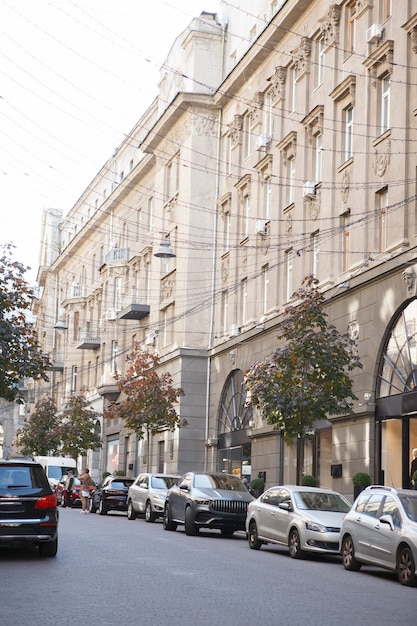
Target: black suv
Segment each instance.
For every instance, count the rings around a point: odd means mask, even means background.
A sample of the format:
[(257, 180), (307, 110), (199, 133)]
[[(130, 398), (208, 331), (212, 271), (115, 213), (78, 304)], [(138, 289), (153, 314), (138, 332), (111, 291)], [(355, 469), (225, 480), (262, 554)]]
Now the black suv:
[(43, 468), (37, 461), (18, 458), (19, 459), (0, 459), (0, 543), (9, 545), (34, 544), (39, 546), (39, 556), (44, 557), (53, 557), (57, 554), (58, 540), (58, 517), (56, 497), (51, 488)]
[(130, 478), (123, 476), (115, 476), (111, 475), (106, 477), (102, 485), (95, 490), (91, 495), (89, 508), (91, 513), (98, 511), (100, 515), (106, 515), (108, 511), (118, 511), (127, 512), (127, 501), (128, 489), (134, 483), (134, 478)]
[(163, 523), (165, 530), (176, 530), (178, 524), (184, 524), (186, 535), (196, 535), (200, 528), (219, 529), (223, 535), (229, 536), (238, 530), (245, 530), (245, 523), (248, 505), (254, 499), (240, 479), (234, 475), (223, 473), (197, 473), (189, 472), (182, 477), (177, 484), (170, 488), (167, 493), (164, 511)]

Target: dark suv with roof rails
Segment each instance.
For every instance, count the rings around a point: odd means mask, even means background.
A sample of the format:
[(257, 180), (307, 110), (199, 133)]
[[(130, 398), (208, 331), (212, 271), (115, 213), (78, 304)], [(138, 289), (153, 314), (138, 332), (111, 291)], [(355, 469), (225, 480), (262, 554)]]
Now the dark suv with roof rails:
[(53, 557), (57, 554), (58, 540), (58, 514), (55, 494), (52, 491), (43, 467), (33, 459), (21, 458), (0, 459), (0, 545), (39, 545), (39, 556), (44, 557)]

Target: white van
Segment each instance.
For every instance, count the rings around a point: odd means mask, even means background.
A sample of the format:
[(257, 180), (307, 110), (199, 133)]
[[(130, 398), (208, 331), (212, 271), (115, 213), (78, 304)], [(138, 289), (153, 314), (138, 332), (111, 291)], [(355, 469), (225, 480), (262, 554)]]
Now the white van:
[(75, 476), (77, 473), (77, 468), (76, 461), (73, 459), (68, 457), (54, 456), (34, 456), (35, 460), (41, 464), (44, 469), (52, 489), (54, 490), (63, 475), (67, 473), (68, 469), (73, 469)]

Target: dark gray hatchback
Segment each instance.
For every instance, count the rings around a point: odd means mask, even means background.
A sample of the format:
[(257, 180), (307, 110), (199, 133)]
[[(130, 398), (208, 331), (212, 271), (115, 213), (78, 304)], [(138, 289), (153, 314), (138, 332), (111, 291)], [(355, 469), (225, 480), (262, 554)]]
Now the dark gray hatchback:
[(223, 473), (197, 473), (189, 472), (180, 479), (177, 484), (170, 488), (167, 493), (164, 511), (163, 523), (165, 530), (176, 530), (178, 524), (184, 524), (186, 535), (196, 535), (200, 528), (217, 529), (224, 535), (231, 535), (238, 530), (245, 530), (245, 522), (249, 503), (254, 499), (240, 479), (234, 475)]
[(13, 545), (30, 544), (39, 546), (39, 556), (44, 557), (53, 557), (57, 554), (58, 540), (58, 514), (55, 495), (52, 491), (44, 470), (40, 464), (33, 460), (19, 458), (0, 460), (0, 545)]

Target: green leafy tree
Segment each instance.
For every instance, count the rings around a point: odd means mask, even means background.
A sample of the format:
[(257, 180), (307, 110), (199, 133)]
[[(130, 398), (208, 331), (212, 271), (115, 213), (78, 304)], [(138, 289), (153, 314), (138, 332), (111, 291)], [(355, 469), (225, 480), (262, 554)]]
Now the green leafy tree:
[(115, 379), (124, 399), (120, 402), (109, 407), (104, 414), (107, 418), (119, 417), (123, 419), (128, 429), (136, 433), (138, 438), (143, 439), (147, 434), (148, 446), (148, 463), (150, 436), (166, 429), (173, 431), (178, 427), (187, 425), (187, 421), (180, 418), (174, 406), (184, 394), (183, 389), (173, 387), (171, 374), (167, 372), (158, 375), (157, 369), (160, 364), (159, 356), (148, 352), (136, 344), (132, 352), (126, 359), (130, 364), (124, 375), (116, 374)]
[(61, 443), (55, 431), (58, 422), (56, 405), (52, 397), (48, 395), (37, 403), (33, 412), (27, 424), (16, 432), (14, 444), (21, 453), (27, 455), (33, 454), (38, 455), (57, 454)]
[(282, 347), (277, 348), (267, 358), (251, 367), (245, 377), (249, 404), (260, 409), (267, 422), (274, 425), (283, 432), (285, 440), (290, 444), (298, 435), (302, 436), (313, 428), (314, 421), (326, 419), (329, 415), (352, 414), (352, 401), (357, 399), (352, 390), (352, 381), (349, 374), (355, 367), (363, 367), (352, 352), (352, 343), (346, 334), (340, 334), (333, 324), (328, 323), (324, 309), (325, 298), (317, 287), (318, 281), (312, 276), (306, 276), (300, 289), (292, 295), (297, 303), (286, 308), (280, 328), (278, 339)]
[(25, 378), (43, 379), (48, 380), (46, 371), (50, 366), (49, 358), (40, 352), (34, 325), (28, 321), (24, 311), (30, 310), (31, 302), (34, 297), (34, 291), (24, 279), (24, 275), (28, 268), (12, 259), (13, 244), (2, 244), (0, 249), (0, 397), (11, 402), (15, 400), (19, 392), (17, 384)]
[(83, 394), (72, 394), (66, 401), (65, 408), (59, 413), (59, 420), (53, 432), (54, 437), (58, 438), (60, 442), (60, 451), (63, 455), (71, 457), (75, 459), (79, 456), (85, 456), (88, 450), (93, 450), (99, 448), (102, 444), (101, 438), (97, 428), (100, 414), (93, 410), (90, 403)]

